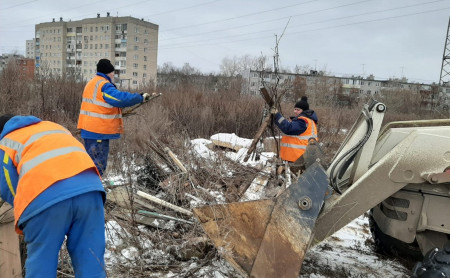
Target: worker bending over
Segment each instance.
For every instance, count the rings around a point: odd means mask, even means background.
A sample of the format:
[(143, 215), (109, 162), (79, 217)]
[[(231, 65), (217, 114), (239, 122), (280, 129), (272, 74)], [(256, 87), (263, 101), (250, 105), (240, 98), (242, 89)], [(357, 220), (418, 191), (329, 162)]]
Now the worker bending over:
[(81, 143), (74, 138), (68, 130), (55, 123), (41, 120), (33, 116), (15, 116), (8, 114), (0, 117), (0, 154), (2, 166), (0, 173), (0, 197), (13, 206), (16, 233), (23, 234), (27, 249), (27, 259), (25, 265), (26, 277), (41, 278), (56, 277), (59, 251), (66, 237), (66, 244), (76, 277), (107, 277), (104, 268), (105, 234), (104, 217), (104, 207), (105, 193), (96, 167)]

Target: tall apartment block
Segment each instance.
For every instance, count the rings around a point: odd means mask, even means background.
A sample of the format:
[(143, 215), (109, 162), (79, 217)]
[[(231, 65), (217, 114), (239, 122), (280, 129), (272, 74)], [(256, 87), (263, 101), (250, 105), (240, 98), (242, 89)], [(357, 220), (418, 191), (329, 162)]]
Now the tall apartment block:
[(79, 70), (86, 81), (95, 75), (97, 61), (103, 58), (109, 59), (115, 67), (115, 83), (124, 87), (135, 88), (151, 81), (156, 81), (157, 63), (158, 25), (139, 19), (131, 17), (114, 17), (107, 13), (106, 17), (102, 17), (98, 13), (96, 18), (90, 18), (77, 21), (64, 21), (61, 17), (59, 21), (36, 24), (35, 29), (35, 51), (36, 67), (61, 74), (71, 69)]
[(30, 39), (32, 40), (26, 40), (26, 53), (25, 57), (31, 59), (35, 59), (35, 39)]

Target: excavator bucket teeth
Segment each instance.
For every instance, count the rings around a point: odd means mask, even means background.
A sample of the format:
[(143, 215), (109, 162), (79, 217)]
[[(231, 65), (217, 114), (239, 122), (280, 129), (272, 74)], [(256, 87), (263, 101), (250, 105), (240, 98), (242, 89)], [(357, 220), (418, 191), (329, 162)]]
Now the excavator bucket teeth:
[(194, 209), (194, 213), (200, 221), (205, 231), (225, 258), (239, 271), (243, 274), (258, 278), (263, 277), (271, 278), (280, 277), (298, 277), (305, 254), (310, 244), (312, 237), (316, 220), (324, 200), (325, 193), (328, 186), (328, 178), (325, 171), (319, 163), (314, 163), (299, 178), (298, 182), (290, 186), (274, 200), (264, 200), (209, 206)]

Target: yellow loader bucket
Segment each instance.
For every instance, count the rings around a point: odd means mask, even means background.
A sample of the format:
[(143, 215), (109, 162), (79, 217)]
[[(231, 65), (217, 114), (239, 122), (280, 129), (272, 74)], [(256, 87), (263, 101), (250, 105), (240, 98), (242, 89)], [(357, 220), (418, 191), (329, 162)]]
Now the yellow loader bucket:
[(299, 178), (298, 182), (293, 184), (275, 199), (271, 200), (262, 200), (200, 207), (193, 210), (204, 230), (214, 243), (219, 252), (237, 271), (246, 276), (260, 278), (298, 277), (304, 257), (312, 239), (316, 219), (323, 203), (328, 184), (328, 178), (325, 171), (319, 163), (314, 163)]

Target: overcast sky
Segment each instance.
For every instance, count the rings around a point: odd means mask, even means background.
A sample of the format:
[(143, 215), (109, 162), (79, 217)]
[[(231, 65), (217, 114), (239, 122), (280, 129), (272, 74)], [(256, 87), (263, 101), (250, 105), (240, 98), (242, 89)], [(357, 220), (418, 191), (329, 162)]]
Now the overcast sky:
[(159, 25), (158, 65), (169, 62), (178, 67), (186, 63), (206, 73), (219, 72), (222, 59), (250, 55), (254, 57), (263, 55), (274, 56), (275, 36), (281, 37), (279, 44), (280, 66), (294, 70), (295, 65), (308, 66), (339, 76), (374, 74), (376, 79), (381, 79), (405, 77), (412, 81), (427, 83), (438, 82), (439, 78), (450, 13), (450, 0), (275, 0), (130, 0), (71, 0), (0, 0), (0, 54), (15, 52), (25, 55), (25, 40), (34, 38), (34, 25), (63, 17), (64, 21), (96, 17), (99, 12), (103, 18), (108, 11), (113, 16), (133, 16)]

